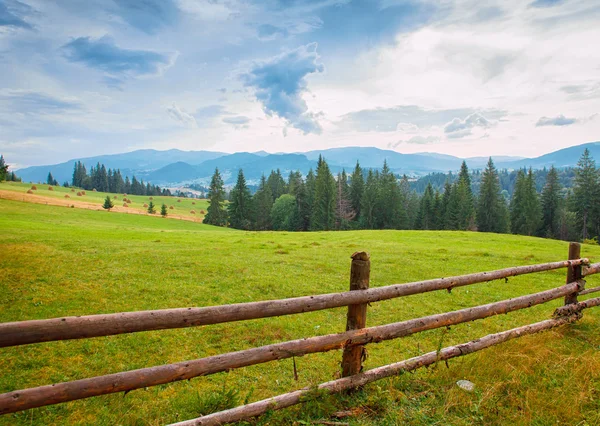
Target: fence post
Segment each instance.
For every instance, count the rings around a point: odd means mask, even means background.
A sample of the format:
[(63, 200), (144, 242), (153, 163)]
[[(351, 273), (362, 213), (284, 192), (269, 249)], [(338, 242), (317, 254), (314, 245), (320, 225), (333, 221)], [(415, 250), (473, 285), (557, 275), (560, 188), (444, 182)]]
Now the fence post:
[[(581, 264), (577, 266), (569, 266), (567, 270), (567, 275), (566, 282), (569, 283), (582, 279), (582, 269)], [(570, 260), (579, 259), (581, 256), (581, 244), (576, 242), (569, 242), (569, 252), (568, 259)], [(569, 294), (565, 296), (565, 305), (578, 303), (577, 296), (579, 291), (583, 290), (583, 288), (579, 288), (577, 292)]]
[[(369, 289), (370, 267), (370, 257), (368, 253), (364, 252), (356, 252), (351, 257), (352, 259), (350, 277), (350, 291)], [(357, 345), (350, 347), (345, 347), (343, 352), (342, 365), (342, 376), (345, 377), (357, 374), (362, 370), (362, 363), (364, 352), (364, 345)], [(366, 325), (367, 304), (348, 305), (346, 332), (347, 331), (364, 328)]]

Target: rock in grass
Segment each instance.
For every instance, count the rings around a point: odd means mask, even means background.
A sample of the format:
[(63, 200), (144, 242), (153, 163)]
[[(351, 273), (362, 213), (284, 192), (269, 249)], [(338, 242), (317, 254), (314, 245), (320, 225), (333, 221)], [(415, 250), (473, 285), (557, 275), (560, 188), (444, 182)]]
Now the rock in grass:
[(467, 380), (460, 380), (456, 382), (457, 386), (466, 391), (470, 392), (474, 391), (475, 387), (475, 384)]

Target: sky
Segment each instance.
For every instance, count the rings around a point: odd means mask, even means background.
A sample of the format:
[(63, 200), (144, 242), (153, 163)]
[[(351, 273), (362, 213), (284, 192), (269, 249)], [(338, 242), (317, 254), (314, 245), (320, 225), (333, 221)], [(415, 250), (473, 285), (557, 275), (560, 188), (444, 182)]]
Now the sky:
[(240, 151), (295, 152), (349, 146), (371, 146), (405, 153), (436, 152), (464, 157), (496, 155), (537, 156), (550, 151), (600, 139), (600, 1), (596, 0), (438, 0), (0, 0), (0, 152), (13, 168), (56, 163), (77, 158), (150, 148), (236, 152)]

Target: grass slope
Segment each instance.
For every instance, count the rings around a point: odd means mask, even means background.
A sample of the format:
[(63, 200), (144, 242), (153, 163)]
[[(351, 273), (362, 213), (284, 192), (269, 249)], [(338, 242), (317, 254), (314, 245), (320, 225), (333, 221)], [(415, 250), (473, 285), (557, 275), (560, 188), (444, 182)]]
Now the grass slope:
[[(372, 253), (371, 287), (563, 259), (567, 258), (567, 243), (517, 236), (461, 232), (371, 231), (323, 233), (243, 232), (156, 217), (117, 214), (0, 200), (0, 322), (74, 315), (233, 303), (347, 290), (351, 253), (362, 249)], [(350, 425), (411, 424), (594, 424), (600, 423), (600, 309), (588, 311), (580, 323), (535, 336), (530, 336), (433, 368), (378, 382), (351, 396), (327, 398), (262, 417), (251, 424), (308, 424), (317, 419), (328, 419), (334, 410), (354, 409)], [(291, 339), (344, 331), (346, 310), (342, 308), (299, 315), (195, 328), (140, 333), (83, 340), (39, 344), (0, 350), (0, 392), (186, 360)], [(177, 383), (52, 406), (0, 417), (0, 425), (52, 424), (113, 425), (158, 425), (191, 418), (239, 403), (256, 400), (332, 379), (339, 369), (340, 351), (297, 358), (299, 381), (294, 380), (291, 359)], [(367, 325), (376, 325), (496, 301), (564, 284), (565, 270), (470, 286), (378, 303), (369, 308)], [(520, 325), (548, 318), (560, 301), (527, 310), (368, 346), (367, 369)], [(459, 378), (474, 381), (477, 391), (468, 394), (454, 384)], [(583, 255), (600, 260), (600, 247), (585, 245)], [(589, 287), (598, 285), (598, 278), (590, 277)]]
[[(126, 212), (147, 214), (147, 208), (143, 207), (150, 201), (148, 196), (126, 195), (132, 202), (127, 208), (123, 207), (125, 197), (121, 194), (115, 194), (102, 192), (86, 191), (85, 196), (76, 196), (80, 189), (55, 186), (50, 190), (48, 184), (34, 184), (37, 188), (32, 195), (26, 193), (32, 187), (32, 183), (0, 182), (0, 191), (8, 191), (19, 195), (18, 200), (43, 204), (50, 204), (54, 201), (57, 203), (73, 205), (77, 208), (95, 209), (101, 211), (107, 194), (111, 198), (115, 206), (114, 212)], [(168, 216), (201, 222), (204, 216), (201, 211), (207, 212), (208, 201), (203, 199), (195, 199), (160, 196), (152, 196), (156, 209), (156, 215), (160, 215), (160, 208), (163, 203), (174, 209), (168, 209)], [(71, 197), (66, 200), (65, 195)]]

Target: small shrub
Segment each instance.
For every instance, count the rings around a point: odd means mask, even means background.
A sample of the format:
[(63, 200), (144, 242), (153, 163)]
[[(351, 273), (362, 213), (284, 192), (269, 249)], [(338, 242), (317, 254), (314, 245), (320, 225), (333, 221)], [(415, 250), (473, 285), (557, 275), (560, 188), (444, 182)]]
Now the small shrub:
[(583, 244), (598, 245), (598, 238), (597, 236), (590, 239), (585, 239), (583, 240)]
[(31, 190), (37, 190), (37, 186), (36, 185), (32, 185)]

